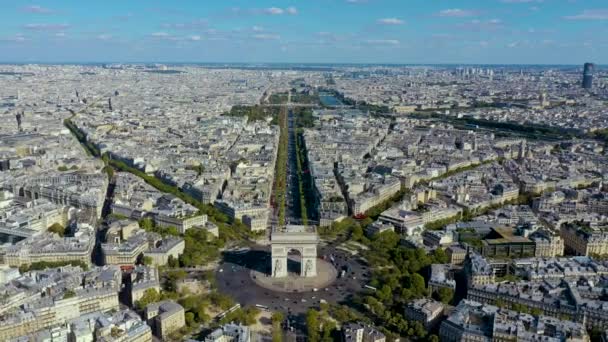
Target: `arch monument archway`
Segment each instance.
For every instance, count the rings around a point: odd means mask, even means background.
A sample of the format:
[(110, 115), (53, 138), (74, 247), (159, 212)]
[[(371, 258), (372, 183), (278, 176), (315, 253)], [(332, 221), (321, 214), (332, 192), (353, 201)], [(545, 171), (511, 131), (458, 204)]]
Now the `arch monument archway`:
[(287, 265), (289, 252), (293, 250), (298, 251), (301, 256), (300, 265), (300, 276), (308, 278), (317, 277), (317, 246), (319, 239), (315, 228), (310, 226), (301, 226), (289, 225), (281, 228), (274, 228), (271, 235), (271, 276), (274, 278), (283, 278), (289, 275)]

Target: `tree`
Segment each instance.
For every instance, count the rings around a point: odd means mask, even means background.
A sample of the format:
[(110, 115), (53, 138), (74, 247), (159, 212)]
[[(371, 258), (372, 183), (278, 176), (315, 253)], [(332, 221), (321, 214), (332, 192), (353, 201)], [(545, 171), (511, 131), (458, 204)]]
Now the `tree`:
[(70, 289), (66, 291), (65, 290), (63, 297), (63, 299), (66, 299), (71, 298), (76, 296), (76, 294), (74, 290)]
[(179, 263), (178, 259), (174, 258), (173, 255), (170, 255), (168, 259), (168, 266), (171, 268), (177, 268), (179, 267)]
[(496, 301), (495, 299), (494, 305), (500, 308), (506, 308), (508, 306), (506, 302), (505, 301), (501, 299), (497, 299)]
[(142, 261), (143, 265), (150, 266), (153, 264), (153, 258), (149, 256), (144, 256), (142, 259)]
[(49, 232), (57, 234), (61, 237), (64, 237), (66, 232), (66, 228), (60, 224), (59, 223), (55, 223), (49, 227), (48, 230)]
[(454, 293), (453, 289), (447, 288), (442, 287), (435, 291), (435, 298), (445, 304), (449, 304), (452, 300), (454, 295)]
[(383, 285), (380, 289), (380, 290), (376, 292), (376, 295), (380, 301), (390, 303), (392, 300), (393, 295), (392, 292), (392, 288), (387, 285)]
[(412, 275), (411, 280), (411, 288), (416, 296), (419, 297), (426, 295), (426, 291), (425, 282), (424, 278), (419, 274), (418, 275), (417, 273)]
[(317, 311), (313, 309), (309, 309), (306, 315), (306, 321), (308, 336), (308, 341), (313, 342), (318, 342), (319, 340), (319, 326), (318, 313)]
[(196, 308), (196, 320), (200, 323), (206, 323), (210, 321), (211, 317), (207, 314), (206, 310), (206, 306), (203, 304), (199, 304)]
[(272, 324), (275, 325), (281, 325), (284, 320), (284, 315), (280, 312), (274, 312), (271, 317)]
[(193, 326), (196, 324), (195, 320), (195, 316), (193, 312), (186, 312), (185, 315), (185, 321), (188, 326)]
[(332, 335), (336, 327), (335, 323), (332, 321), (326, 321), (323, 326), (323, 333), (322, 342), (332, 342), (333, 340)]
[(159, 292), (154, 288), (151, 288), (144, 291), (144, 295), (139, 300), (135, 302), (135, 305), (137, 309), (142, 310), (149, 304), (157, 302), (161, 300), (161, 296)]
[(438, 336), (436, 335), (430, 335), (427, 340), (429, 342), (440, 342), (440, 340)]
[(283, 340), (282, 322), (284, 321), (284, 317), (282, 313), (280, 312), (277, 312), (273, 313), (271, 318), (273, 330), (272, 333), (272, 338), (273, 342), (282, 342)]
[(154, 227), (155, 226), (153, 220), (150, 218), (146, 217), (138, 221), (139, 225), (140, 228), (145, 230), (147, 231), (151, 231)]
[(445, 264), (448, 263), (449, 259), (447, 255), (443, 249), (441, 248), (437, 248), (433, 253), (433, 263), (441, 264)]
[(543, 310), (539, 308), (535, 308), (531, 309), (530, 313), (535, 316), (539, 316), (543, 314)]
[(419, 322), (414, 322), (413, 325), (414, 333), (416, 337), (423, 338), (427, 335), (427, 332), (424, 326)]
[(356, 241), (361, 241), (363, 237), (363, 230), (361, 226), (359, 225), (354, 225), (352, 231), (352, 239)]
[(177, 282), (186, 278), (188, 274), (186, 271), (179, 269), (181, 270), (170, 271), (166, 273), (166, 277), (165, 288), (168, 291), (176, 292), (178, 291)]

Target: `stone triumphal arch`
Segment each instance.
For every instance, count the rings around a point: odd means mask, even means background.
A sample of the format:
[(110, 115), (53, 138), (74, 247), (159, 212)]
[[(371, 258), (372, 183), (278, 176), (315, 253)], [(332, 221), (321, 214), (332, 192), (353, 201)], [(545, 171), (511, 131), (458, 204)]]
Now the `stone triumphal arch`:
[(317, 252), (318, 236), (315, 228), (310, 226), (303, 226), (287, 225), (289, 226), (278, 228), (274, 228), (271, 237), (271, 273), (272, 277), (277, 278), (287, 277), (288, 273), (287, 264), (289, 252), (293, 250), (298, 251), (301, 256), (300, 263), (300, 276), (309, 278), (317, 276)]

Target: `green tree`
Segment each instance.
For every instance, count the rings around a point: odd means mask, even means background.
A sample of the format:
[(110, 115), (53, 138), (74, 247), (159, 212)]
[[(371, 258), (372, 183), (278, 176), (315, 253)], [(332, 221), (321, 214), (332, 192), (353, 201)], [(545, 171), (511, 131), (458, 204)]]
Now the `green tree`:
[(168, 266), (171, 268), (178, 268), (179, 266), (179, 260), (173, 257), (173, 255), (170, 255), (168, 259)]
[(454, 293), (453, 289), (447, 288), (442, 287), (435, 291), (434, 296), (435, 298), (443, 303), (448, 304), (452, 301), (454, 294)]
[(333, 341), (332, 334), (333, 334), (336, 327), (335, 323), (332, 321), (325, 321), (323, 325), (323, 331), (322, 342), (331, 342)]
[(273, 330), (272, 331), (272, 338), (273, 342), (282, 342), (283, 340), (282, 322), (284, 321), (284, 317), (282, 313), (280, 312), (274, 312), (271, 318)]
[(196, 324), (195, 317), (194, 313), (192, 312), (186, 312), (185, 315), (185, 321), (187, 325), (191, 327), (195, 325)]
[(135, 305), (137, 309), (142, 310), (149, 304), (157, 302), (161, 300), (161, 296), (159, 292), (155, 289), (154, 288), (150, 288), (150, 289), (145, 290), (143, 295), (139, 300), (135, 302)]
[(76, 294), (74, 290), (70, 289), (66, 291), (65, 290), (63, 297), (63, 299), (66, 299), (71, 298), (76, 296)]
[(433, 263), (441, 264), (445, 264), (448, 263), (449, 259), (447, 255), (443, 249), (441, 248), (437, 248), (433, 253), (432, 259), (433, 257)]
[(539, 316), (543, 314), (543, 310), (539, 308), (534, 308), (530, 310), (530, 313), (535, 316)]
[(412, 286), (411, 287), (415, 294), (419, 296), (424, 296), (426, 293), (425, 281), (423, 277), (419, 274), (418, 275), (417, 273), (412, 275), (412, 283), (411, 281)]
[(167, 291), (176, 292), (178, 291), (177, 284), (178, 281), (185, 279), (188, 275), (188, 273), (184, 270), (179, 269), (181, 270), (168, 271), (166, 274), (165, 288)]
[(362, 241), (364, 234), (363, 230), (361, 226), (357, 224), (358, 225), (354, 225), (352, 228), (351, 238), (356, 241)]
[(147, 218), (140, 219), (138, 222), (140, 228), (146, 230), (146, 231), (150, 231), (155, 227), (154, 222), (152, 219), (147, 217)]
[(54, 223), (54, 224), (50, 226), (47, 230), (52, 233), (58, 234), (60, 237), (64, 237), (66, 233), (66, 228), (60, 224), (58, 223)]
[(434, 335), (430, 335), (427, 339), (428, 342), (440, 342), (440, 340), (438, 336), (433, 334)]
[(504, 300), (500, 299), (496, 299), (498, 300), (495, 300), (494, 305), (500, 308), (507, 308), (508, 305), (507, 304)]
[(143, 265), (150, 266), (153, 264), (153, 258), (149, 256), (143, 256), (142, 261)]
[(206, 307), (204, 304), (199, 304), (196, 308), (196, 320), (200, 323), (206, 323), (210, 321), (211, 317), (207, 314)]
[(319, 321), (318, 312), (313, 309), (309, 309), (306, 315), (306, 321), (307, 329), (308, 341), (313, 342), (319, 342)]
[(391, 303), (393, 295), (391, 287), (387, 285), (383, 285), (376, 293), (376, 295), (380, 301), (387, 303)]

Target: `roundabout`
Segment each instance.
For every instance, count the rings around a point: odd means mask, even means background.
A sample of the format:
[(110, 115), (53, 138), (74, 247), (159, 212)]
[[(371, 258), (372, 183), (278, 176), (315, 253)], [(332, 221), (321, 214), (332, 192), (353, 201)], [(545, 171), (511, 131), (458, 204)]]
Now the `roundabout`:
[[(254, 282), (259, 286), (269, 290), (280, 292), (314, 292), (321, 288), (325, 288), (330, 285), (336, 280), (338, 273), (335, 267), (330, 263), (321, 259), (316, 259), (316, 275), (309, 277), (301, 277), (298, 272), (289, 272), (288, 275), (280, 278), (271, 276), (266, 272), (261, 272), (257, 270), (251, 270), (250, 275)], [(294, 256), (290, 256), (287, 261), (288, 265), (293, 264), (297, 265), (302, 263), (301, 258)]]
[(223, 254), (223, 261), (216, 271), (217, 288), (220, 292), (230, 296), (237, 302), (243, 306), (254, 306), (273, 311), (280, 311), (290, 315), (298, 315), (303, 314), (310, 308), (317, 308), (322, 302), (343, 304), (349, 302), (355, 294), (364, 290), (364, 286), (369, 282), (370, 271), (365, 262), (344, 251), (337, 249), (332, 245), (318, 247), (319, 258), (317, 258), (318, 276), (309, 279), (298, 276), (297, 272), (300, 267), (299, 256), (290, 254), (287, 261), (288, 276), (277, 278), (271, 276), (271, 252), (270, 247), (257, 245), (246, 251), (228, 251)]

